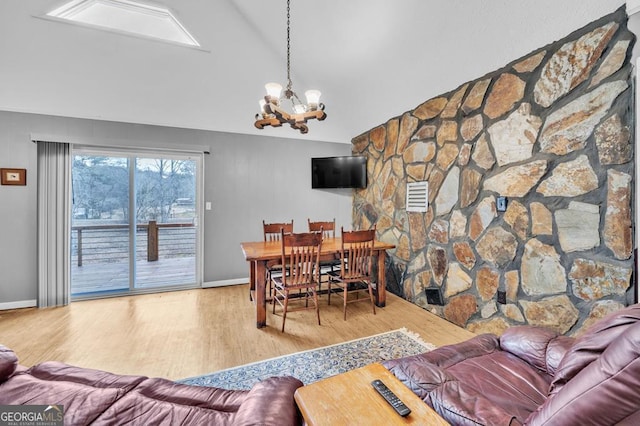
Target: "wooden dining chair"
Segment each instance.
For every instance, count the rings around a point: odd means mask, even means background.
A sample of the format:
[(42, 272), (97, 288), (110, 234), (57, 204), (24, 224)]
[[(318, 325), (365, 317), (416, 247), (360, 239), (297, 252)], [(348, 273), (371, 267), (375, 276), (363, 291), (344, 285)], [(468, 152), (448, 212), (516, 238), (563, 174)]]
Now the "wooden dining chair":
[(265, 242), (272, 241), (279, 241), (281, 238), (281, 229), (286, 233), (293, 233), (293, 218), (291, 222), (275, 223), (266, 223), (263, 219), (263, 233)]
[[(342, 237), (340, 254), (341, 260), (340, 270), (329, 274), (328, 293), (328, 303), (330, 306), (331, 288), (336, 285), (338, 292), (342, 289), (344, 320), (346, 320), (346, 314), (347, 304), (355, 302), (370, 300), (374, 316), (375, 314), (374, 286), (372, 280), (373, 261), (375, 237), (375, 228), (370, 230), (350, 231), (346, 232), (341, 227), (341, 233)], [(368, 290), (368, 298), (360, 298), (358, 293)], [(355, 293), (356, 297), (349, 299), (347, 295)]]
[[(282, 249), (280, 265), (281, 269), (280, 274), (272, 276), (271, 280), (273, 285), (273, 313), (276, 313), (276, 302), (283, 308), (282, 332), (284, 332), (287, 312), (315, 308), (319, 326), (320, 319), (317, 289), (319, 278), (319, 262), (322, 243), (322, 237), (320, 233), (294, 233), (286, 234), (282, 230), (281, 237), (281, 245)], [(304, 305), (293, 308), (289, 308), (290, 295), (295, 290), (300, 297), (295, 300), (301, 303), (304, 297)], [(312, 298), (313, 306), (309, 307), (309, 298)]]
[[(282, 233), (282, 231), (286, 234), (293, 233), (293, 218), (290, 222), (272, 223), (267, 223), (263, 219), (263, 234), (265, 242), (276, 241), (280, 241)], [(268, 293), (268, 297), (272, 298), (271, 274), (279, 274), (281, 270), (279, 260), (267, 262), (265, 282), (269, 283)]]
[[(335, 238), (335, 218), (331, 221), (312, 221), (308, 217), (308, 226), (309, 232), (320, 232), (323, 234), (323, 238)], [(319, 283), (319, 291), (321, 291), (322, 277), (327, 277), (328, 282), (328, 273), (332, 272), (338, 268), (340, 264), (340, 260), (336, 258), (337, 259), (321, 260), (320, 264), (321, 270), (321, 279)]]

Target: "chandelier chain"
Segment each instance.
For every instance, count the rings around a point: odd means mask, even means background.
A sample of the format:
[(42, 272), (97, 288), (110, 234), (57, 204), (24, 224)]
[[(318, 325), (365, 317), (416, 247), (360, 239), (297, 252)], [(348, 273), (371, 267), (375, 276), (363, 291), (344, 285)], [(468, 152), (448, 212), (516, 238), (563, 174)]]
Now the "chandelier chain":
[(290, 75), (290, 0), (287, 0), (287, 78), (288, 80), (287, 89), (290, 93), (292, 90), (292, 81)]

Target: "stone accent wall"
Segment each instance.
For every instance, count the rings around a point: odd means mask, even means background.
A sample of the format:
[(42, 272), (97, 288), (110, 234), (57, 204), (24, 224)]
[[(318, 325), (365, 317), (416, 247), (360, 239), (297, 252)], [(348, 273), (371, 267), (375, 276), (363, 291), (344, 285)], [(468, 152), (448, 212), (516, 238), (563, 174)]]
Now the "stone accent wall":
[[(353, 207), (354, 229), (368, 229), (376, 225), (378, 238), (396, 245), (387, 263), (388, 290), (471, 331), (500, 333), (512, 325), (531, 324), (551, 327), (562, 333), (574, 334), (608, 312), (622, 308), (633, 300), (633, 195), (634, 151), (632, 142), (633, 96), (630, 57), (635, 37), (626, 27), (625, 7), (486, 76), (463, 84), (449, 93), (430, 99), (413, 109), (352, 139), (353, 154), (368, 156), (368, 188), (355, 192)], [(425, 181), (429, 184), (429, 209), (425, 214), (405, 211), (406, 182)], [(425, 288), (440, 289), (445, 305), (428, 304)], [(497, 197), (507, 197), (506, 211), (497, 211)], [(505, 295), (506, 303), (498, 303), (498, 291)]]

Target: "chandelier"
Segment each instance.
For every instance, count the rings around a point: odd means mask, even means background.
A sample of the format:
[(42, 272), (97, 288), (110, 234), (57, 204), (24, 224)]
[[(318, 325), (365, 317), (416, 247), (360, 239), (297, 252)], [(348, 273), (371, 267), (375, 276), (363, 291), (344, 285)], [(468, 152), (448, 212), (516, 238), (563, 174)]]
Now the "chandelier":
[[(261, 110), (255, 117), (255, 127), (262, 129), (267, 126), (279, 127), (283, 124), (288, 123), (292, 128), (297, 129), (303, 134), (308, 133), (308, 127), (305, 123), (310, 119), (314, 119), (323, 120), (327, 117), (324, 111), (325, 105), (319, 102), (321, 92), (317, 90), (308, 90), (305, 92), (306, 104), (301, 102), (298, 96), (292, 89), (292, 82), (290, 74), (290, 0), (287, 1), (287, 86), (283, 94), (281, 85), (277, 83), (267, 83), (265, 86), (267, 93), (259, 102)], [(292, 114), (283, 109), (280, 104), (282, 94), (284, 95), (284, 99), (289, 100), (291, 103)]]

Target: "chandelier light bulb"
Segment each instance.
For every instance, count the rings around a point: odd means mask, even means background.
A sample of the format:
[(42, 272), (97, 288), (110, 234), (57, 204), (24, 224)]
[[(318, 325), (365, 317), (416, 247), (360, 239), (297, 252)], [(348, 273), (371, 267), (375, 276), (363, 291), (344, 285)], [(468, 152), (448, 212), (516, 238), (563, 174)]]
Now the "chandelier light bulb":
[(293, 104), (293, 109), (296, 114), (301, 114), (307, 111), (305, 105), (301, 104), (295, 104), (294, 106)]
[(306, 90), (305, 95), (309, 109), (313, 111), (317, 109), (319, 105), (320, 101), (321, 92), (318, 90), (312, 89), (307, 91)]
[(281, 85), (277, 83), (270, 82), (272, 83), (266, 83), (265, 88), (269, 97), (271, 101), (275, 101), (277, 102), (280, 98), (282, 90), (282, 85)]

